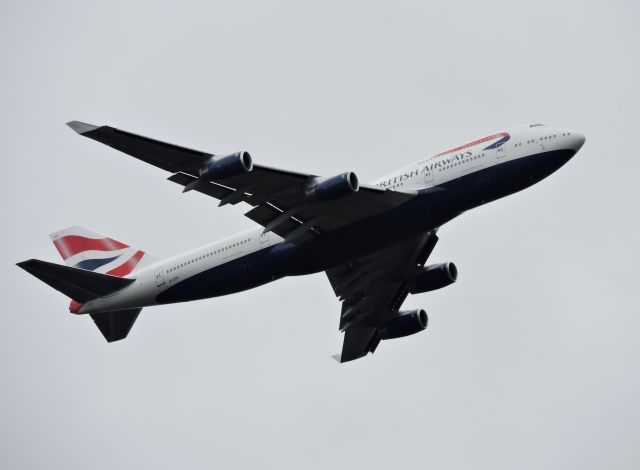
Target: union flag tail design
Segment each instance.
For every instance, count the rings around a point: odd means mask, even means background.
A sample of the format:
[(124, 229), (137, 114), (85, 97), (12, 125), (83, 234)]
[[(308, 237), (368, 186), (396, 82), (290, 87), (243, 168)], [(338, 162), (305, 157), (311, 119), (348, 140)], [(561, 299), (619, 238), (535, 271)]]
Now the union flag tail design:
[(119, 277), (123, 277), (152, 262), (151, 257), (143, 251), (116, 240), (101, 235), (79, 226), (73, 226), (49, 235), (64, 261), (68, 266)]

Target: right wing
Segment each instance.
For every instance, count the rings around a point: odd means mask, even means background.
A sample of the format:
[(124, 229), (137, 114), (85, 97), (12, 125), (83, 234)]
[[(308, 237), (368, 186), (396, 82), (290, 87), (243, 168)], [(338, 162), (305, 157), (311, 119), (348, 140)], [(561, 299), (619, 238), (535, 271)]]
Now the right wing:
[(168, 180), (220, 200), (220, 205), (246, 202), (254, 207), (244, 215), (266, 228), (265, 232), (272, 231), (288, 241), (300, 243), (311, 237), (364, 219), (396, 207), (415, 197), (416, 193), (386, 190), (375, 186), (361, 185), (359, 190), (338, 199), (320, 202), (310, 198), (308, 191), (321, 180), (318, 176), (253, 164), (252, 170), (232, 177), (214, 181), (202, 182), (198, 180), (200, 169), (214, 154), (177, 146), (106, 126), (97, 126), (74, 121), (67, 124), (79, 134), (100, 142), (174, 174)]
[(438, 240), (435, 230), (407, 240), (401, 243), (368, 255), (354, 259), (345, 264), (329, 270), (326, 273), (337, 297), (342, 301), (339, 329), (345, 331), (342, 353), (339, 358), (342, 363), (365, 356), (368, 352), (374, 352), (381, 340), (378, 334), (378, 328), (399, 315), (399, 310), (409, 292), (406, 284), (422, 267), (432, 252)]

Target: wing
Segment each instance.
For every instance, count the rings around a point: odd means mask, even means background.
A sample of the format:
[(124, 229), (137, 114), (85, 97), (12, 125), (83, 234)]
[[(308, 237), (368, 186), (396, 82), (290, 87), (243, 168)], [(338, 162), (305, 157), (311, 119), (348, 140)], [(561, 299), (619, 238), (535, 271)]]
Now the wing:
[(359, 190), (338, 199), (321, 202), (308, 197), (308, 189), (319, 181), (317, 176), (258, 165), (253, 165), (252, 170), (236, 176), (209, 182), (200, 182), (198, 178), (200, 170), (213, 154), (190, 149), (151, 139), (107, 126), (101, 127), (74, 121), (67, 124), (77, 133), (102, 143), (169, 172), (174, 173), (167, 179), (183, 186), (220, 200), (220, 205), (245, 202), (254, 207), (244, 215), (266, 228), (264, 232), (271, 231), (293, 243), (300, 243), (313, 236), (372, 216), (403, 204), (415, 196), (414, 192), (392, 191), (361, 184)]
[(438, 240), (435, 230), (388, 248), (354, 260), (327, 271), (327, 275), (336, 295), (343, 302), (339, 328), (345, 332), (340, 362), (345, 362), (365, 356), (368, 352), (374, 352), (380, 341), (377, 331), (380, 326), (397, 316), (399, 309), (408, 295), (407, 282), (421, 269), (433, 250)]

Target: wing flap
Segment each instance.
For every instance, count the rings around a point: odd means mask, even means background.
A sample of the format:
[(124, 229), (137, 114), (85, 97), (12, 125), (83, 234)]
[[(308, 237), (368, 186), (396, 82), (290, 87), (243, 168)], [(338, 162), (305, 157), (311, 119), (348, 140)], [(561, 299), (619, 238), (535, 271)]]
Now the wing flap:
[[(233, 189), (211, 182), (199, 184), (193, 188), (193, 190), (220, 200), (221, 200), (235, 191)], [(184, 186), (186, 186), (198, 180), (194, 177), (185, 173), (178, 172), (169, 177), (168, 180)]]
[(256, 207), (245, 214), (245, 216), (261, 225), (265, 227), (265, 232), (271, 231), (284, 238), (294, 230), (304, 224), (299, 220), (293, 217), (291, 211), (282, 212), (270, 204), (265, 204)]
[(257, 205), (272, 200), (278, 200), (280, 195), (286, 198), (287, 194), (301, 195), (305, 192), (300, 190), (304, 187), (305, 183), (314, 178), (316, 176), (285, 170), (277, 169), (257, 164), (254, 164), (252, 171), (230, 178), (218, 181), (219, 183), (232, 188), (253, 187), (252, 197), (248, 202), (252, 205)]

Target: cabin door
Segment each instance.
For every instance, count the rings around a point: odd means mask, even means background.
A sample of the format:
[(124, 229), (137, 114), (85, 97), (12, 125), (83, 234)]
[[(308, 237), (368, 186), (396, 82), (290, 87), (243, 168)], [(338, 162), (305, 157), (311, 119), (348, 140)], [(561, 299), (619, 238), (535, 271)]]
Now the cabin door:
[(496, 157), (498, 161), (498, 162), (506, 160), (507, 154), (506, 149), (506, 145), (503, 143), (496, 148)]
[(163, 268), (159, 268), (155, 269), (154, 274), (156, 285), (157, 287), (161, 287), (165, 282), (163, 270)]
[(267, 247), (269, 243), (269, 232), (265, 233), (261, 233), (260, 236), (260, 247), (263, 248)]

